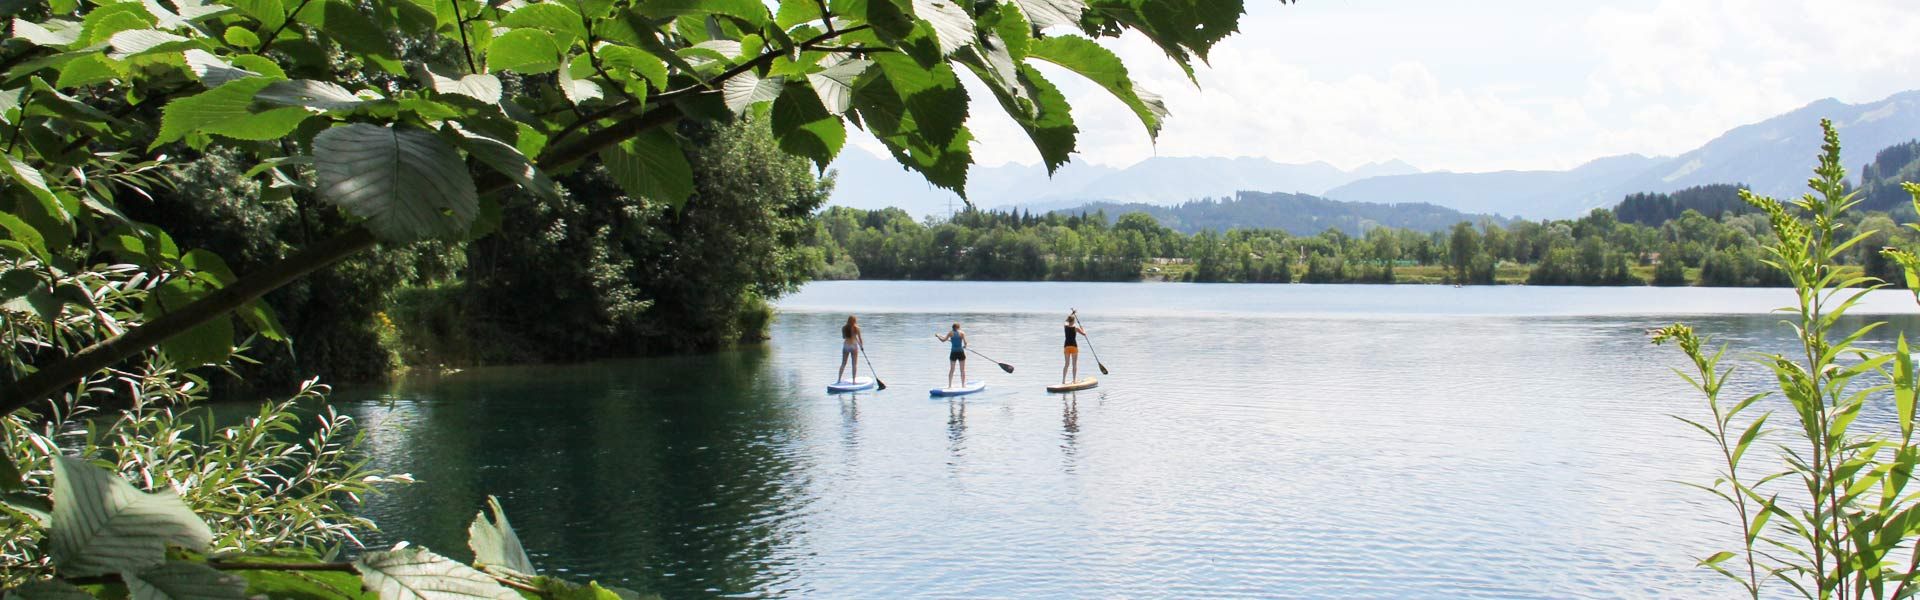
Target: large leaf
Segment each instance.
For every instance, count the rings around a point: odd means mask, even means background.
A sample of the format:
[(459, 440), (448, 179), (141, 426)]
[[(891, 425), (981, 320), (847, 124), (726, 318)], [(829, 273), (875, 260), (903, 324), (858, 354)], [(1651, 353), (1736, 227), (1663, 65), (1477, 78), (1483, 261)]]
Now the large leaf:
[(954, 136), (963, 126), (967, 116), (968, 96), (950, 65), (943, 62), (930, 69), (924, 68), (909, 58), (897, 55), (882, 55), (874, 59), (878, 69), (884, 73), (884, 80), (914, 120), (917, 134), (926, 138), (934, 146), (944, 146), (950, 144)]
[(79, 39), (81, 32), (81, 25), (71, 21), (52, 19), (42, 23), (35, 23), (15, 18), (12, 23), (13, 34), (16, 38), (41, 46), (62, 47), (72, 44)]
[(21, 242), (31, 249), (38, 256), (45, 256), (47, 251), (44, 238), (36, 228), (20, 218), (8, 213), (0, 212), (0, 231), (4, 231), (9, 238)]
[(192, 45), (188, 38), (152, 29), (138, 29), (118, 32), (111, 36), (109, 57), (115, 60), (124, 60), (149, 53), (183, 49)]
[(327, 34), (329, 38), (358, 57), (380, 66), (391, 73), (403, 73), (402, 66), (386, 31), (361, 11), (358, 4), (339, 0), (314, 0), (300, 4), (305, 6), (295, 16), (296, 20), (315, 26)]
[(281, 106), (298, 106), (326, 112), (352, 110), (368, 101), (341, 86), (328, 82), (302, 79), (298, 80), (277, 81), (265, 87), (255, 97), (256, 101)]
[(863, 59), (848, 59), (833, 64), (818, 72), (806, 75), (808, 80), (824, 107), (833, 114), (838, 115), (845, 113), (851, 106), (854, 86), (860, 75), (874, 63)]
[(1002, 87), (999, 82), (984, 77), (1007, 113), (1026, 131), (1038, 150), (1050, 174), (1067, 161), (1074, 150), (1078, 131), (1071, 117), (1070, 106), (1065, 96), (1036, 69), (1029, 65), (1020, 64), (1012, 85), (1022, 92), (1016, 93)]
[(839, 118), (827, 110), (816, 95), (810, 94), (796, 86), (787, 90), (774, 103), (771, 118), (771, 128), (782, 150), (788, 153), (812, 159), (823, 171), (840, 151), (846, 139), (845, 125)]
[(503, 586), (484, 573), (421, 548), (400, 548), (389, 551), (369, 552), (353, 563), (366, 587), (375, 592), (384, 600), (468, 600), (472, 599), (521, 600), (520, 594)]
[(759, 0), (645, 0), (639, 3), (639, 13), (655, 17), (693, 15), (719, 16), (737, 19), (757, 28), (770, 22), (772, 15), (766, 6)]
[(546, 173), (533, 164), (531, 160), (516, 147), (503, 141), (456, 127), (455, 131), (460, 137), (460, 144), (475, 158), (512, 179), (526, 190), (546, 198), (555, 200), (559, 198), (556, 186)]
[(54, 565), (66, 576), (85, 576), (142, 571), (165, 563), (166, 547), (173, 545), (203, 552), (212, 539), (212, 531), (171, 490), (149, 494), (140, 491), (114, 473), (77, 458), (55, 456), (53, 462), (53, 507), (49, 546)]
[(723, 84), (723, 98), (727, 107), (736, 114), (741, 114), (755, 104), (774, 100), (779, 95), (784, 85), (784, 79), (780, 77), (762, 78), (751, 71), (747, 71), (726, 80)]
[(316, 136), (313, 142), (317, 182), (316, 191), (320, 198), (366, 220), (366, 226), (384, 242), (401, 243), (432, 237), (454, 238), (467, 231), (477, 213), (477, 194), (471, 176), (457, 151), (442, 139), (428, 132), (360, 123), (330, 128)]
[(499, 78), (490, 74), (472, 74), (463, 76), (456, 79), (443, 76), (429, 70), (426, 73), (431, 85), (436, 92), (462, 95), (477, 99), (489, 104), (499, 104), (502, 98), (503, 89)]
[(185, 60), (189, 68), (206, 88), (214, 88), (232, 81), (260, 75), (259, 73), (240, 68), (215, 55), (203, 50), (191, 49), (184, 53)]
[(220, 572), (202, 563), (170, 561), (162, 566), (127, 577), (125, 581), (132, 600), (242, 600), (246, 599), (247, 581), (241, 577)]
[(1138, 88), (1131, 80), (1125, 64), (1109, 50), (1086, 38), (1075, 36), (1056, 36), (1033, 41), (1027, 48), (1029, 57), (1053, 63), (1076, 73), (1099, 85), (1128, 106), (1147, 129), (1150, 135), (1156, 137), (1169, 112), (1159, 97)]
[(556, 35), (556, 41), (562, 48), (569, 45), (574, 41), (588, 36), (580, 14), (572, 9), (567, 7), (564, 2), (539, 2), (525, 5), (513, 11), (500, 20), (501, 25), (513, 28), (531, 28), (543, 30)]
[(551, 33), (540, 29), (523, 28), (511, 30), (492, 41), (488, 49), (487, 60), (488, 69), (496, 71), (511, 71), (527, 74), (538, 74), (556, 70), (561, 64), (561, 49)]
[(914, 16), (930, 25), (943, 55), (950, 54), (959, 49), (974, 42), (974, 18), (963, 9), (949, 0), (911, 0)]
[(1022, 10), (1033, 25), (1043, 29), (1058, 26), (1073, 26), (1078, 24), (1081, 16), (1087, 8), (1087, 2), (1083, 0), (1012, 0)]
[(154, 147), (178, 140), (193, 132), (204, 132), (243, 140), (258, 141), (275, 140), (287, 135), (313, 114), (303, 108), (291, 107), (272, 109), (256, 113), (251, 110), (255, 95), (275, 81), (264, 77), (251, 77), (230, 82), (199, 94), (173, 100), (162, 111), (161, 128), (153, 143)]
[(600, 152), (600, 156), (609, 173), (626, 193), (634, 197), (668, 204), (677, 208), (684, 205), (693, 192), (693, 181), (691, 167), (677, 141), (668, 133), (660, 129), (654, 129)]
[[(955, 127), (944, 142), (937, 141), (925, 131), (925, 127), (908, 104), (897, 94), (886, 70), (868, 74), (872, 81), (857, 88), (854, 100), (855, 113), (901, 164), (922, 174), (931, 184), (954, 191), (965, 199), (965, 182), (971, 159), (970, 149), (971, 135), (964, 127), (941, 122), (940, 127)], [(965, 119), (964, 104), (957, 115), (933, 114), (938, 119)]]
[(492, 514), (491, 520), (485, 512), (478, 513), (469, 528), (469, 544), (475, 556), (475, 563), (485, 569), (503, 569), (511, 573), (526, 576), (533, 576), (536, 572), (521, 542), (512, 528), (497, 498), (490, 496), (487, 501)]

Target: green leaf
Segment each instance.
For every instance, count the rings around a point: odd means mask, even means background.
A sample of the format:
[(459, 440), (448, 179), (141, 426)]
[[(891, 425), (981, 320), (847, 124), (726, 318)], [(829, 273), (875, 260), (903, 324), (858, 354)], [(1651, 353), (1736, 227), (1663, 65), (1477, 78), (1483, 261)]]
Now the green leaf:
[(317, 27), (343, 48), (358, 55), (363, 59), (374, 63), (391, 73), (399, 74), (404, 72), (385, 30), (361, 12), (357, 5), (340, 0), (313, 0), (294, 17), (299, 21)]
[(161, 127), (151, 148), (181, 139), (187, 134), (199, 131), (243, 140), (262, 141), (278, 139), (290, 133), (313, 114), (304, 108), (286, 107), (255, 113), (250, 110), (256, 94), (275, 81), (264, 77), (254, 77), (233, 81), (202, 93), (174, 100), (163, 109)]
[(184, 561), (170, 561), (162, 566), (133, 575), (124, 579), (133, 600), (242, 600), (246, 599), (247, 581), (240, 577), (223, 573), (204, 564)]
[(736, 115), (742, 114), (753, 105), (774, 100), (780, 93), (784, 85), (784, 79), (777, 77), (763, 79), (750, 70), (723, 81), (722, 91), (724, 102)]
[(222, 33), (222, 40), (231, 45), (246, 48), (256, 48), (262, 42), (254, 32), (244, 27), (236, 26), (230, 26)]
[(1158, 96), (1139, 89), (1131, 80), (1125, 64), (1109, 50), (1088, 39), (1076, 36), (1057, 36), (1034, 41), (1028, 48), (1028, 56), (1058, 65), (1076, 73), (1100, 86), (1128, 106), (1147, 129), (1151, 137), (1156, 137), (1168, 113), (1167, 108)]
[(1077, 26), (1082, 15), (1088, 8), (1086, 0), (1012, 0), (1018, 6), (1034, 26), (1045, 29), (1057, 26)]
[(497, 498), (489, 495), (488, 504), (492, 514), (491, 520), (485, 512), (477, 514), (469, 529), (469, 545), (475, 556), (475, 563), (483, 569), (502, 569), (511, 574), (532, 577), (536, 572), (519, 539), (509, 523)]
[(499, 104), (502, 98), (503, 89), (499, 78), (490, 74), (472, 74), (463, 76), (456, 79), (443, 76), (428, 70), (424, 70), (434, 90), (441, 93), (462, 95), (473, 98), (489, 104)]
[(468, 230), (476, 214), (477, 193), (464, 161), (455, 149), (439, 137), (423, 131), (365, 124), (353, 124), (329, 129), (316, 136), (313, 142), (317, 183), (316, 192), (320, 198), (366, 220), (365, 224), (382, 240), (390, 243), (432, 238), (455, 238)]
[(1077, 129), (1071, 117), (1071, 107), (1065, 96), (1036, 69), (1029, 65), (1022, 64), (1018, 68), (1018, 82), (1027, 92), (1025, 99), (997, 94), (1007, 112), (1027, 132), (1051, 174), (1068, 161), (1076, 146)]
[(45, 257), (47, 252), (44, 238), (38, 230), (23, 220), (11, 214), (4, 212), (0, 212), (0, 230), (4, 230), (8, 235), (10, 239), (16, 240), (28, 246), (36, 256)]
[(858, 79), (873, 63), (863, 59), (849, 59), (830, 65), (818, 72), (807, 75), (808, 81), (823, 105), (830, 113), (837, 115), (843, 114), (851, 107), (854, 85)]
[(375, 592), (384, 600), (442, 600), (465, 599), (522, 600), (518, 593), (501, 585), (484, 573), (421, 548), (408, 547), (387, 551), (369, 552), (354, 562), (366, 587)]
[(576, 79), (571, 73), (571, 69), (558, 69), (556, 82), (567, 100), (576, 105), (584, 104), (591, 101), (603, 99), (604, 93), (598, 84), (590, 80), (582, 79)]
[(620, 70), (636, 73), (652, 84), (655, 90), (664, 90), (668, 86), (669, 76), (666, 63), (651, 53), (630, 47), (607, 44), (603, 44), (595, 50), (601, 60), (603, 67), (611, 71)]
[(89, 576), (142, 570), (164, 564), (166, 548), (170, 545), (203, 552), (212, 539), (212, 531), (170, 490), (150, 494), (141, 492), (114, 473), (86, 461), (61, 455), (53, 458), (52, 524), (49, 533), (49, 549), (54, 565), (66, 576)]
[[(857, 88), (854, 100), (855, 114), (902, 165), (919, 172), (937, 186), (951, 190), (965, 198), (965, 181), (971, 161), (970, 149), (971, 135), (961, 126), (943, 143), (931, 139), (910, 105), (894, 92), (899, 87), (889, 81), (888, 70), (882, 69), (877, 73), (868, 73), (872, 81)], [(939, 119), (964, 119), (964, 105), (959, 115), (940, 115), (936, 109), (932, 114)], [(916, 65), (910, 60), (899, 57), (909, 66)], [(932, 111), (932, 105), (922, 105)], [(951, 126), (943, 122), (940, 127)]]
[(24, 492), (26, 489), (23, 476), (13, 459), (4, 452), (0, 452), (0, 491), (10, 494)]
[(511, 71), (527, 74), (545, 73), (557, 69), (561, 63), (561, 50), (551, 33), (536, 29), (522, 28), (511, 30), (492, 41), (487, 52), (488, 69), (495, 71)]
[(255, 332), (272, 341), (279, 342), (285, 342), (289, 339), (282, 324), (278, 321), (276, 313), (263, 301), (257, 299), (236, 310), (236, 314)]
[(261, 75), (258, 73), (237, 67), (216, 55), (197, 49), (185, 51), (184, 58), (189, 68), (205, 87), (210, 89), (232, 81)]
[(645, 0), (638, 3), (638, 13), (654, 17), (695, 15), (728, 17), (742, 21), (751, 28), (757, 29), (766, 25), (772, 20), (772, 15), (766, 6), (759, 0)]
[(279, 0), (222, 0), (238, 9), (243, 13), (258, 20), (266, 31), (277, 29), (286, 21), (288, 7)]
[(558, 188), (545, 172), (534, 165), (531, 160), (516, 147), (503, 141), (461, 128), (454, 127), (460, 144), (473, 157), (512, 179), (527, 191), (551, 200), (559, 200)]
[(885, 83), (899, 99), (913, 119), (916, 134), (924, 138), (934, 146), (947, 146), (965, 123), (969, 98), (950, 65), (942, 63), (930, 69), (922, 67), (909, 58), (898, 55), (880, 55), (873, 60), (884, 76)]
[(943, 56), (975, 42), (974, 29), (975, 19), (962, 8), (949, 0), (912, 0), (912, 8), (915, 17), (927, 23), (931, 28)]
[(579, 13), (559, 2), (542, 2), (525, 5), (506, 15), (499, 23), (504, 26), (514, 28), (529, 28), (541, 30), (556, 34), (556, 42), (562, 48), (570, 46), (573, 42), (587, 37), (587, 32)]
[(321, 113), (353, 110), (369, 101), (330, 81), (296, 80), (275, 81), (264, 88), (254, 96), (255, 101), (281, 106), (296, 106), (309, 108)]
[(119, 64), (100, 54), (90, 54), (67, 62), (61, 65), (56, 83), (58, 87), (71, 89), (94, 85), (126, 76)]
[[(180, 367), (189, 368), (220, 362), (228, 358), (233, 348), (234, 330), (232, 319), (222, 315), (161, 342), (160, 349)], [(192, 284), (188, 279), (173, 279), (157, 288), (142, 312), (149, 320), (156, 319), (169, 312), (179, 310), (205, 296), (211, 288)]]
[(609, 173), (625, 192), (633, 197), (667, 204), (676, 208), (683, 206), (692, 194), (694, 187), (691, 167), (677, 141), (668, 133), (660, 129), (654, 129), (602, 151), (600, 155)]
[(16, 18), (12, 22), (13, 36), (36, 45), (54, 47), (65, 47), (73, 44), (78, 40), (82, 32), (80, 23), (59, 19), (50, 19), (42, 23), (35, 23)]
[(195, 45), (184, 37), (152, 29), (138, 29), (118, 32), (111, 36), (109, 43), (111, 49), (107, 56), (115, 60), (126, 60), (130, 58), (147, 54), (183, 49)]
[(94, 596), (83, 589), (61, 580), (56, 579), (31, 581), (7, 591), (5, 600), (96, 600)]
[(131, 2), (102, 4), (90, 11), (83, 17), (80, 34), (75, 45), (84, 45), (88, 46), (108, 41), (111, 36), (121, 31), (150, 28), (155, 25), (155, 19), (139, 3)]
[(774, 102), (771, 117), (771, 129), (782, 150), (790, 154), (811, 158), (822, 172), (840, 151), (846, 139), (845, 123), (825, 108), (817, 96), (795, 86), (788, 89)]

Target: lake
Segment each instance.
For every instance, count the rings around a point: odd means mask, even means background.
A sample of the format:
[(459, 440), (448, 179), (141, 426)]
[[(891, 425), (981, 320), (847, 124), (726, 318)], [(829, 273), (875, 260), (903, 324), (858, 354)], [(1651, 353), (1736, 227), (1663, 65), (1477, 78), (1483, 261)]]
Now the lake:
[[(1790, 290), (1623, 288), (877, 282), (820, 282), (782, 301), (767, 345), (727, 353), (566, 366), (486, 369), (339, 395), (367, 428), (374, 466), (417, 475), (420, 483), (372, 498), (365, 509), (388, 533), (464, 559), (466, 527), (489, 494), (499, 496), (537, 565), (553, 573), (683, 597), (1185, 597), (1506, 598), (1731, 597), (1739, 590), (1693, 562), (1737, 542), (1716, 500), (1671, 480), (1712, 481), (1717, 450), (1670, 415), (1700, 416), (1705, 403), (1670, 370), (1685, 363), (1678, 350), (1649, 346), (1645, 330), (1682, 319), (1740, 350), (1787, 351), (1794, 342), (1769, 309), (1792, 301)], [(1078, 306), (1100, 360), (1112, 371), (1096, 389), (1063, 396), (1042, 391), (1060, 376), (1061, 319)], [(873, 361), (889, 390), (840, 396), (824, 393), (838, 366), (838, 328), (848, 312), (860, 315)], [(962, 321), (976, 349), (1018, 368), (1009, 375), (976, 358), (969, 369), (989, 390), (952, 401), (927, 397), (946, 377), (946, 346), (931, 336)], [(1895, 321), (1868, 343), (1920, 330), (1911, 294), (1881, 291), (1859, 309)], [(1766, 379), (1748, 367), (1728, 396), (1762, 390)], [(1082, 374), (1097, 374), (1093, 354), (1083, 354)], [(1884, 405), (1863, 420), (1885, 424)]]

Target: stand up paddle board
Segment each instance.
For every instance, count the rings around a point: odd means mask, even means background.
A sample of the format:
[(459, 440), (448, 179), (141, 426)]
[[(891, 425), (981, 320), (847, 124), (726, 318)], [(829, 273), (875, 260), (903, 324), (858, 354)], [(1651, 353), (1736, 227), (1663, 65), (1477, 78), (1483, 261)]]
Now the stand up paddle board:
[(871, 378), (862, 377), (849, 381), (839, 381), (829, 384), (827, 387), (829, 393), (846, 393), (871, 389), (875, 387), (875, 381)]
[(978, 381), (974, 382), (969, 382), (960, 387), (950, 388), (936, 388), (930, 390), (930, 395), (935, 397), (950, 396), (958, 396), (976, 393), (985, 390), (987, 385), (983, 382)]
[(1097, 378), (1089, 377), (1072, 383), (1046, 386), (1046, 390), (1050, 393), (1062, 393), (1090, 389), (1096, 387), (1098, 384)]

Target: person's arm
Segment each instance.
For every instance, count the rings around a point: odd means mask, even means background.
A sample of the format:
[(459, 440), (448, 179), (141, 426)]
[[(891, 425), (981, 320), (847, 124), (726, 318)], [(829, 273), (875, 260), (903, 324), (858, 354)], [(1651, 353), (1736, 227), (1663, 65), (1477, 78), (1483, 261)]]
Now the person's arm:
[(938, 332), (935, 336), (937, 340), (944, 342), (948, 341), (950, 337), (950, 334), (938, 334)]

